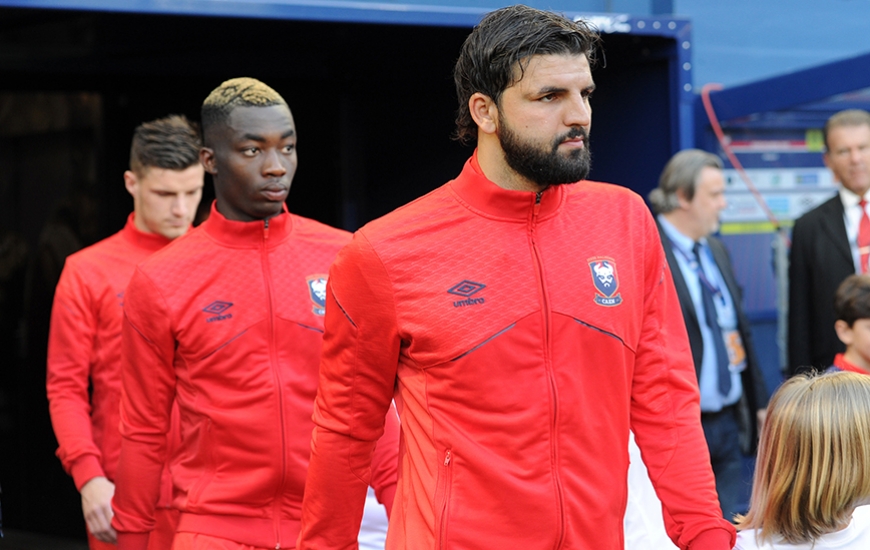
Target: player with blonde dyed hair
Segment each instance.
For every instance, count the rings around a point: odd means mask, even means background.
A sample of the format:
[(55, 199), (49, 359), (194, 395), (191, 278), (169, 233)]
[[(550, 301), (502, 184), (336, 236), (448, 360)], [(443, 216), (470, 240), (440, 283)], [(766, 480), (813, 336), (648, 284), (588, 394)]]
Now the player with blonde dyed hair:
[(816, 550), (870, 548), (870, 507), (864, 506), (870, 498), (870, 376), (846, 372), (832, 372), (821, 375), (799, 375), (785, 382), (771, 399), (761, 439), (750, 508), (746, 516), (737, 518), (739, 534), (736, 549), (747, 550), (811, 549)]
[[(290, 213), (284, 205), (298, 164), (296, 127), (289, 107), (273, 89), (253, 79), (235, 79), (222, 83), (207, 99), (202, 108), (204, 138), (199, 160), (214, 181), (216, 198), (207, 220), (188, 235), (138, 266), (124, 294), (122, 385), (120, 420), (122, 438), (113, 516), (119, 550), (146, 550), (156, 523), (154, 511), (161, 467), (169, 458), (174, 489), (172, 507), (180, 512), (172, 550), (261, 550), (294, 547), (300, 528), (300, 513), (308, 466), (325, 308), (323, 293), (328, 270), (338, 250), (351, 239), (348, 233)], [(389, 511), (395, 493), (399, 430), (396, 415), (391, 413), (373, 456), (373, 468), (362, 474)], [(172, 403), (178, 404), (183, 445), (170, 457), (167, 452), (166, 437)]]
[(210, 127), (229, 118), (231, 112), (237, 107), (269, 107), (279, 105), (287, 106), (283, 97), (270, 87), (261, 81), (247, 77), (240, 77), (225, 81), (211, 92), (204, 101), (201, 110), (202, 122), (205, 130)]

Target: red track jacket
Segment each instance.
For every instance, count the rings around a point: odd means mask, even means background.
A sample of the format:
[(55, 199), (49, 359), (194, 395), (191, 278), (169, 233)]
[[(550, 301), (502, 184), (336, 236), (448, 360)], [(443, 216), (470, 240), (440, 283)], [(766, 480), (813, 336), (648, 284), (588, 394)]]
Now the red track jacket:
[[(262, 222), (228, 221), (213, 207), (208, 221), (139, 265), (125, 296), (123, 387), (121, 410), (122, 449), (114, 505), (120, 550), (144, 548), (151, 528), (159, 468), (165, 457), (164, 439), (172, 400), (177, 399), (181, 418), (182, 447), (172, 460), (173, 507), (182, 510), (178, 531), (202, 533), (264, 548), (293, 548), (298, 535), (302, 496), (309, 459), (313, 409), (322, 336), (326, 274), (336, 252), (349, 240), (349, 233), (286, 213)], [(390, 507), (395, 488), (398, 429), (394, 419), (384, 445), (379, 445), (372, 479), (380, 501)]]
[[(57, 286), (52, 312), (47, 364), (47, 390), (53, 427), (59, 444), (57, 454), (79, 490), (91, 478), (102, 476), (114, 481), (120, 448), (119, 418), (122, 304), (124, 292), (137, 264), (171, 241), (161, 235), (140, 232), (134, 225), (134, 215), (130, 214), (124, 228), (119, 232), (68, 257)], [(89, 383), (94, 392), (89, 397)]]
[(670, 519), (668, 533), (683, 548), (713, 550), (732, 548), (735, 530), (721, 517), (700, 418), (698, 389), (681, 312), (655, 225), (643, 200), (626, 188), (590, 182), (555, 186), (540, 194), (504, 190), (482, 176), (474, 156), (457, 179), (362, 229), (336, 259), (329, 277), (326, 326), (300, 549), (352, 549), (365, 491), (356, 478), (367, 468), (367, 460), (395, 388), (403, 435), (399, 485), (388, 534), (388, 549), (543, 549), (623, 550), (629, 427), (634, 431), (652, 479)]

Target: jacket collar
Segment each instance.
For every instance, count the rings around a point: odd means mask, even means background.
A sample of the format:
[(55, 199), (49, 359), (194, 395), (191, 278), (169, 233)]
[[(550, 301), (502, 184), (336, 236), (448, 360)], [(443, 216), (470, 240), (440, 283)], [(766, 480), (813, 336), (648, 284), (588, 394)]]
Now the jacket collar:
[(292, 219), (285, 204), (281, 213), (266, 220), (258, 220), (247, 222), (229, 220), (218, 211), (215, 200), (211, 206), (209, 218), (202, 225), (203, 230), (213, 239), (223, 245), (235, 248), (257, 248), (263, 243), (268, 249), (278, 245), (292, 233)]
[(130, 212), (122, 232), (124, 238), (129, 242), (137, 247), (148, 251), (155, 252), (171, 242), (171, 239), (157, 233), (147, 233), (138, 229), (135, 224), (135, 213)]
[(846, 371), (853, 372), (866, 375), (870, 373), (862, 368), (854, 364), (846, 359), (844, 353), (839, 353), (834, 357), (833, 365), (841, 370)]
[[(486, 178), (479, 165), (477, 158), (477, 150), (466, 163), (460, 175), (449, 184), (452, 190), (459, 200), (474, 210), (491, 217), (521, 221), (527, 221), (534, 211), (538, 194), (534, 192), (506, 190)], [(538, 218), (543, 219), (555, 214), (561, 206), (567, 196), (566, 185), (556, 185), (548, 188), (541, 193)]]

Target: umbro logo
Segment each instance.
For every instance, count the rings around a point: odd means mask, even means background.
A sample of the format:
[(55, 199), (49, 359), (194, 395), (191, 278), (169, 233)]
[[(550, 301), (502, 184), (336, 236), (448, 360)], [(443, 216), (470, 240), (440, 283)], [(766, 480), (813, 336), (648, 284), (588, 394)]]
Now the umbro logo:
[(233, 306), (233, 303), (218, 300), (213, 302), (201, 310), (215, 316), (205, 319), (209, 323), (228, 319), (232, 318), (232, 313), (226, 314), (224, 313)]
[(483, 297), (473, 298), (472, 296), (485, 288), (485, 284), (475, 282), (467, 280), (464, 280), (447, 290), (448, 293), (466, 298), (462, 300), (458, 300), (453, 302), (454, 307), (465, 307), (484, 303), (485, 299)]

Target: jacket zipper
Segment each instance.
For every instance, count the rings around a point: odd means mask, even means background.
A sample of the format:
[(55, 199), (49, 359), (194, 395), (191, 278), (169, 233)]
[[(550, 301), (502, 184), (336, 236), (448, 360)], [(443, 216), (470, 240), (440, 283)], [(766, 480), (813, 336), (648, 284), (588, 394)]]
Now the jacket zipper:
[(550, 427), (551, 431), (550, 445), (551, 451), (551, 460), (556, 490), (559, 527), (557, 543), (554, 548), (560, 548), (563, 542), (565, 527), (563, 492), (559, 471), (559, 453), (557, 432), (558, 422), (558, 400), (557, 387), (551, 361), (551, 343), (550, 310), (543, 269), (543, 264), (537, 242), (537, 225), (543, 191), (536, 192), (535, 201), (529, 224), (530, 242), (538, 278), (538, 289), (541, 301), (544, 328), (545, 356), (545, 363), (552, 396), (551, 423)]
[(275, 536), (276, 540), (275, 550), (281, 550), (280, 530), (281, 518), (281, 498), (286, 480), (286, 456), (285, 423), (283, 404), (283, 392), (279, 366), (277, 362), (277, 352), (276, 333), (274, 317), (274, 302), (271, 284), (271, 272), (268, 254), (269, 226), (269, 219), (265, 219), (264, 224), (264, 229), (261, 253), (261, 259), (268, 303), (269, 323), (270, 336), (269, 341), (269, 353), (272, 370), (277, 392), (278, 410), (280, 434), (281, 470), (280, 480), (275, 495), (273, 509)]
[(449, 501), (452, 478), (450, 465), (451, 461), (451, 450), (445, 451), (445, 458), (443, 462), (443, 484), (444, 490), (443, 501), (441, 507), (441, 519), (439, 529), (439, 542), (440, 550), (444, 550), (446, 546), (446, 538), (447, 512)]

